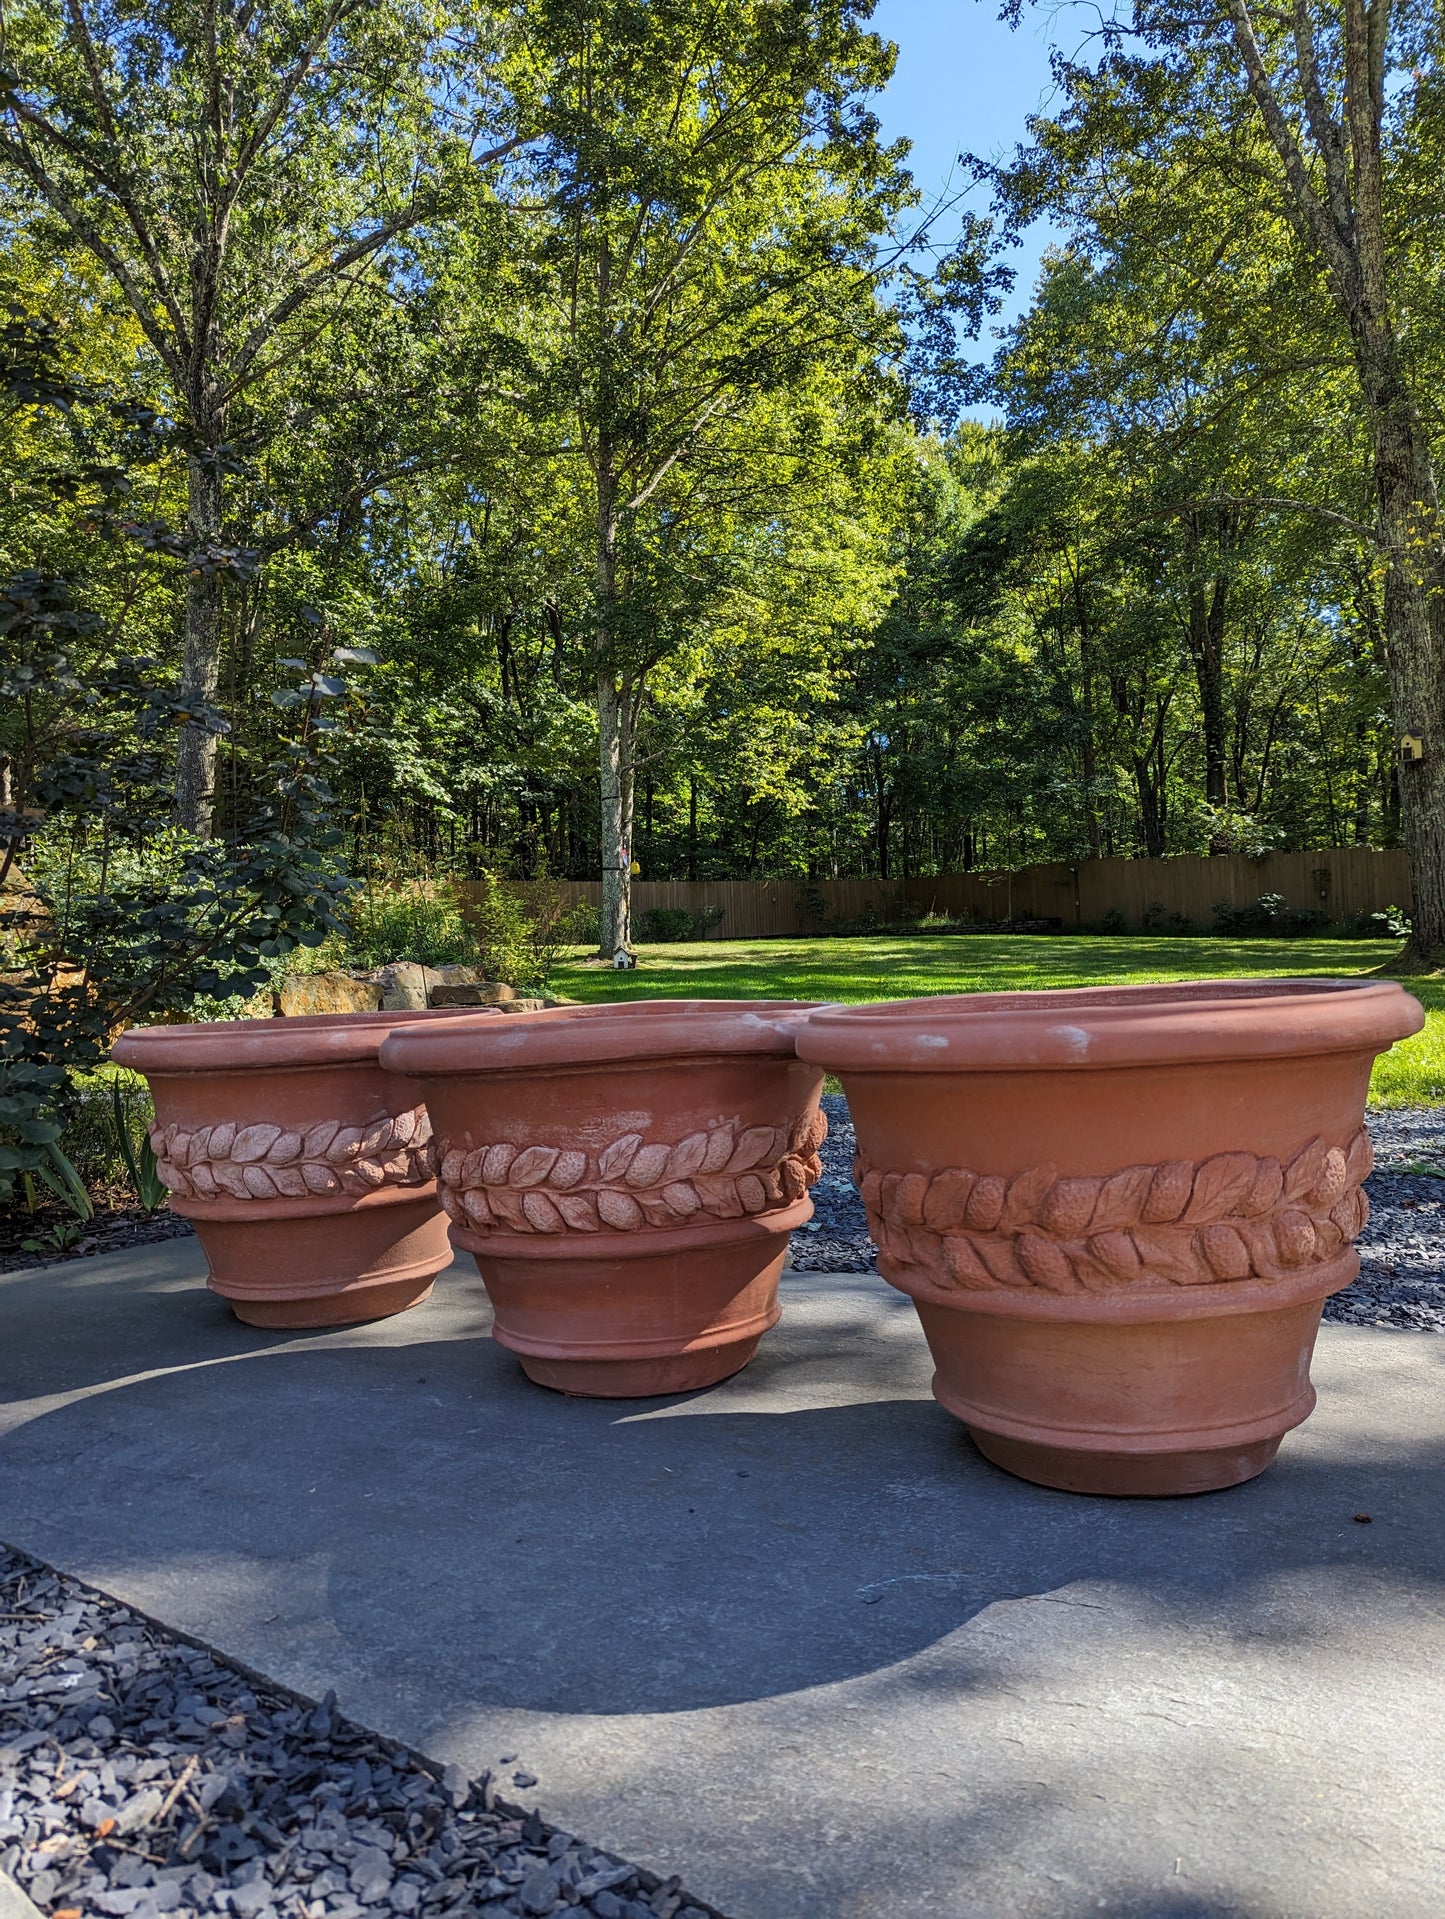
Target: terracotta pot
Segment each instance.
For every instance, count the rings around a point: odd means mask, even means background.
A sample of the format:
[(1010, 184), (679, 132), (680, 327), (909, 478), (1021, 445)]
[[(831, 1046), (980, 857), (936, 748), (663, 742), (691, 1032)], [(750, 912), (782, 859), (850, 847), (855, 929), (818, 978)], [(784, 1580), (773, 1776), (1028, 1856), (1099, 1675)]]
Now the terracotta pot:
[(1224, 1487), (1258, 1475), (1315, 1402), (1308, 1367), (1324, 1299), (1354, 1279), (1371, 1154), (1362, 1121), (1372, 1058), (1424, 1022), (1420, 1005), (1392, 983), (1281, 979), (952, 997), (817, 1011), (798, 1038), (800, 1055), (841, 1075), (858, 1133), (856, 1172), (885, 1279), (913, 1298), (936, 1363), (934, 1393), (991, 1460), (1022, 1477), (1069, 1490), (1111, 1494), (1179, 1494)]
[(306, 1328), (357, 1323), (389, 1316), (423, 1301), (452, 1255), (434, 1178), (430, 1124), (417, 1088), (378, 1066), (378, 1046), (398, 1024), (456, 1024), (455, 1012), (330, 1015), (131, 1029), (116, 1042), (111, 1058), (147, 1076), (157, 1113), (152, 1142), (173, 1210), (193, 1220), (210, 1266), (208, 1283), (245, 1323), (268, 1328)]
[(400, 1029), (382, 1046), (382, 1064), (421, 1085), (435, 1126), (442, 1203), (452, 1218), (454, 1243), (473, 1253), (495, 1309), (494, 1334), (538, 1384), (591, 1397), (635, 1397), (692, 1390), (713, 1384), (744, 1366), (778, 1315), (777, 1284), (790, 1233), (813, 1213), (807, 1191), (821, 1170), (817, 1152), (827, 1128), (818, 1107), (823, 1075), (796, 1059), (793, 1039), (806, 1007), (787, 1002), (673, 1001), (553, 1009), (446, 1031)]

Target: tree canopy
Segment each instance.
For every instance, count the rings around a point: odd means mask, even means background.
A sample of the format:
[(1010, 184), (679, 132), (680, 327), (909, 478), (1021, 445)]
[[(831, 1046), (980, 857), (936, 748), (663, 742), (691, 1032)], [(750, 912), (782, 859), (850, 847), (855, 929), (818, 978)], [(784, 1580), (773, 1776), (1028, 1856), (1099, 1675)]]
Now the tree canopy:
[[(993, 209), (929, 275), (905, 147), (884, 144), (870, 106), (893, 64), (864, 0), (145, 0), (6, 0), (0, 100), (0, 249), (11, 294), (10, 387), (0, 545), (5, 574), (64, 583), (87, 620), (66, 641), (76, 672), (110, 673), (137, 657), (176, 703), (168, 807), (183, 832), (226, 838), (255, 818), (294, 720), (298, 674), (346, 682), (319, 713), (349, 869), (603, 878), (606, 950), (627, 943), (630, 869), (655, 877), (901, 875), (1026, 861), (1403, 841), (1412, 855), (1421, 953), (1445, 946), (1445, 635), (1435, 474), (1442, 89), (1435, 12), (1371, 0), (1303, 0), (1286, 19), (1233, 0), (1134, 9), (1058, 69), (1055, 101), (1010, 160), (974, 169)], [(36, 834), (36, 769), (74, 720), (36, 694), (0, 709), (0, 809), (12, 850)], [(1060, 233), (1019, 320), (986, 333), (1012, 236), (1045, 215)]]

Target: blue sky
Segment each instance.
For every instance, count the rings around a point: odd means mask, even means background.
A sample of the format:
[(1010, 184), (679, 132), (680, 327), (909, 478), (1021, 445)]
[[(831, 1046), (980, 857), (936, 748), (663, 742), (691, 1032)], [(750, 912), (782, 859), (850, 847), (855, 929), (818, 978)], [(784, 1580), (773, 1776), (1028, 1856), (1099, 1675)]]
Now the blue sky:
[[(997, 20), (998, 0), (879, 0), (870, 26), (899, 47), (894, 80), (874, 104), (887, 138), (907, 137), (913, 144), (910, 165), (927, 204), (942, 194), (951, 177), (956, 191), (961, 182), (955, 159), (962, 149), (990, 158), (1005, 158), (1026, 134), (1026, 119), (1050, 97), (1049, 48), (1064, 9), (1025, 7), (1021, 26), (1013, 31)], [(1001, 319), (1012, 319), (1026, 304), (1047, 233), (1038, 230), (1010, 257), (1019, 278)]]

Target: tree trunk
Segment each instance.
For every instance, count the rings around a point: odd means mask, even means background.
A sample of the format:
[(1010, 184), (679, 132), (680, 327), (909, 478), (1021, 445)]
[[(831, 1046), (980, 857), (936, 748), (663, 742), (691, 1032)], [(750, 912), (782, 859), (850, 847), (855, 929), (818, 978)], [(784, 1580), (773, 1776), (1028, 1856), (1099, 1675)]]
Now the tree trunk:
[[(193, 569), (188, 583), (185, 608), (185, 632), (181, 693), (213, 702), (219, 682), (221, 635), (221, 583), (214, 571)], [(211, 835), (218, 737), (199, 725), (183, 725), (178, 738), (174, 816), (178, 825), (205, 838)], [(213, 547), (219, 540), (222, 520), (222, 479), (218, 466), (192, 457), (188, 461), (188, 533), (191, 550)]]
[(1384, 594), (1384, 618), (1392, 715), (1396, 736), (1416, 735), (1425, 743), (1421, 760), (1401, 760), (1398, 768), (1402, 839), (1410, 864), (1413, 900), (1410, 964), (1433, 969), (1445, 962), (1445, 557), (1441, 547), (1436, 479), (1424, 434), (1389, 340), (1371, 337), (1375, 329), (1362, 326), (1355, 339), (1361, 374), (1373, 412), (1374, 467), (1381, 534), (1387, 560)]
[(1402, 837), (1410, 863), (1413, 899), (1411, 949), (1391, 970), (1432, 970), (1445, 963), (1445, 551), (1442, 547), (1437, 486), (1429, 439), (1406, 378), (1395, 314), (1400, 310), (1385, 214), (1386, 175), (1382, 131), (1387, 108), (1389, 6), (1382, 0), (1345, 0), (1338, 14), (1344, 85), (1337, 121), (1318, 79), (1310, 13), (1303, 5), (1295, 10), (1294, 67), (1304, 77), (1305, 120), (1325, 170), (1325, 193), (1313, 182), (1254, 30), (1247, 0), (1226, 0), (1236, 47), (1264, 127), (1281, 160), (1289, 213), (1297, 232), (1325, 266), (1333, 297), (1349, 328), (1360, 387), (1370, 418), (1380, 542), (1386, 562), (1384, 616), (1395, 736), (1416, 735), (1424, 742), (1423, 758), (1397, 765)]
[[(1224, 699), (1223, 654), (1227, 585), (1222, 575), (1216, 575), (1208, 592), (1203, 576), (1191, 567), (1187, 591), (1188, 620), (1187, 637), (1199, 694), (1205, 762), (1206, 797), (1210, 806), (1222, 809), (1227, 803), (1227, 732)], [(1229, 847), (1216, 836), (1211, 837), (1210, 854), (1227, 852)]]
[(610, 439), (604, 433), (598, 439), (596, 473), (596, 522), (594, 650), (599, 740), (601, 856), (601, 953), (608, 958), (630, 950), (632, 765), (630, 690), (622, 683), (614, 657), (617, 587), (615, 480)]
[(608, 957), (630, 950), (631, 844), (626, 699), (612, 671), (603, 669), (596, 678), (601, 786), (602, 923), (600, 951)]

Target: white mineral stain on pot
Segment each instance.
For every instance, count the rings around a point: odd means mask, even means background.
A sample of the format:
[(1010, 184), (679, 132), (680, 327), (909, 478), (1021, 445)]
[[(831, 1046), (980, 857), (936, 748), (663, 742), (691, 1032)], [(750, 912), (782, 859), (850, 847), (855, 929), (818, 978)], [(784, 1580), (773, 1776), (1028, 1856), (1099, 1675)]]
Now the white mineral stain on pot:
[(914, 1035), (913, 1043), (918, 1047), (932, 1049), (946, 1049), (949, 1043), (947, 1036), (928, 1034)]
[(1076, 1026), (1066, 1025), (1051, 1029), (1050, 1036), (1062, 1042), (1065, 1049), (1071, 1056), (1078, 1058), (1086, 1057), (1091, 1047), (1091, 1035), (1087, 1030)]

